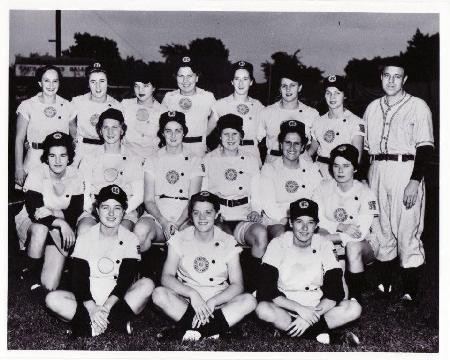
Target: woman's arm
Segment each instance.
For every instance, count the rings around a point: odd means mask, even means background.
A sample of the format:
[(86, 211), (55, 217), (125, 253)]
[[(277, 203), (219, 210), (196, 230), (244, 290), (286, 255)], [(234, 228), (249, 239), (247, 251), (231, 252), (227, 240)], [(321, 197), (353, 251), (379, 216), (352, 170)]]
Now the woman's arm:
[(351, 141), (351, 144), (357, 148), (359, 153), (358, 159), (358, 163), (360, 163), (363, 149), (364, 137), (360, 135), (357, 135), (353, 137)]
[(28, 126), (28, 121), (23, 115), (19, 113), (17, 117), (16, 129), (15, 146), (15, 183), (23, 187), (26, 176), (24, 169), (24, 153), (23, 155), (24, 144), (26, 137), (27, 130)]
[[(199, 192), (200, 192), (202, 184), (203, 177), (201, 176), (196, 176), (190, 180), (189, 188), (188, 193), (190, 199), (192, 195), (193, 195)], [(185, 223), (188, 218), (188, 206), (187, 204), (180, 216), (177, 220), (175, 224), (178, 230), (184, 223)]]

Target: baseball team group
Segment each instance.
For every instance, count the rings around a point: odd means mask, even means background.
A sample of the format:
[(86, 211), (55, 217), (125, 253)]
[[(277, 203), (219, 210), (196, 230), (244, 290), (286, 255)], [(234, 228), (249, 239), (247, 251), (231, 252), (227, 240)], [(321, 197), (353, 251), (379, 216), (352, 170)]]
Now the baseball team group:
[[(108, 71), (97, 61), (85, 71), (90, 92), (67, 100), (57, 95), (62, 78), (59, 68), (50, 64), (37, 70), (35, 79), (42, 91), (18, 105), (15, 144), (15, 185), (23, 191), (24, 207), (15, 218), (19, 244), (27, 259), (21, 276), (31, 279), (31, 292), (40, 294), (51, 314), (70, 324), (73, 336), (97, 336), (110, 331), (133, 334), (132, 321), (150, 304), (173, 320), (173, 326), (161, 329), (156, 338), (189, 341), (226, 336), (232, 327), (253, 312), (282, 336), (309, 338), (324, 344), (333, 343), (360, 315), (369, 300), (365, 293), (365, 267), (372, 263), (376, 270), (378, 296), (386, 297), (401, 294), (398, 301), (414, 305), (426, 256), (421, 238), (424, 222), (425, 197), (424, 172), (434, 149), (432, 118), (429, 107), (423, 100), (404, 91), (409, 69), (400, 59), (392, 58), (380, 67), (380, 83), (385, 95), (369, 103), (362, 119), (345, 108), (347, 79), (334, 74), (323, 79), (322, 90), (329, 111), (323, 114), (299, 101), (303, 83), (297, 67), (285, 66), (278, 77), (279, 100), (266, 107), (248, 94), (254, 81), (252, 64), (242, 60), (232, 64), (230, 77), (234, 93), (217, 101), (212, 92), (197, 87), (200, 73), (195, 60), (186, 55), (179, 58), (174, 74), (178, 89), (167, 92), (160, 104), (153, 96), (157, 87), (155, 73), (136, 72), (130, 82), (136, 97), (119, 101), (108, 95)], [(400, 289), (392, 289), (392, 279), (398, 273), (401, 280)], [(359, 344), (358, 336), (348, 331), (351, 342)], [(61, 281), (69, 267), (69, 282)]]

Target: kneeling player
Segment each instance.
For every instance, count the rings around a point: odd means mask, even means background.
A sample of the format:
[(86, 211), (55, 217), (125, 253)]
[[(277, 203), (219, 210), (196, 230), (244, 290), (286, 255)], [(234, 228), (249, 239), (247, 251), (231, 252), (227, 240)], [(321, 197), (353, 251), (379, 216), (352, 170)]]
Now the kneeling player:
[[(257, 316), (261, 319), (272, 324), (279, 330), (286, 331), (288, 335), (293, 337), (300, 336), (311, 338), (316, 337), (319, 342), (330, 343), (330, 330), (341, 326), (359, 318), (361, 311), (360, 305), (355, 301), (343, 300), (344, 294), (342, 279), (342, 271), (333, 251), (333, 243), (319, 235), (314, 234), (317, 228), (318, 218), (318, 207), (316, 203), (304, 198), (290, 204), (290, 220), (293, 231), (289, 231), (271, 241), (263, 258), (263, 263), (261, 273), (261, 283), (258, 290), (259, 303), (256, 309)], [(357, 338), (353, 336), (354, 341), (357, 342)]]
[(127, 195), (119, 186), (111, 185), (101, 189), (96, 198), (95, 206), (100, 222), (78, 237), (73, 254), (72, 285), (72, 292), (64, 291), (55, 291), (48, 294), (46, 298), (47, 307), (64, 321), (71, 321), (74, 336), (95, 336), (104, 332), (109, 328), (114, 328), (131, 334), (132, 330), (130, 320), (143, 310), (155, 286), (149, 278), (143, 278), (132, 284), (137, 272), (137, 264), (140, 259), (138, 248), (139, 243), (135, 235), (120, 224), (127, 208)]

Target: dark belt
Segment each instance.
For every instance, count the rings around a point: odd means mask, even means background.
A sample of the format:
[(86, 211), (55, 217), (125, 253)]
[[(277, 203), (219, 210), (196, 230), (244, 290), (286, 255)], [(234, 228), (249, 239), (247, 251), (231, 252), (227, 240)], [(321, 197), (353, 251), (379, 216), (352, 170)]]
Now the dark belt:
[(99, 145), (103, 145), (104, 141), (99, 139), (83, 138), (82, 137), (82, 142), (88, 144)]
[(163, 194), (159, 195), (158, 195), (160, 199), (168, 198), (172, 199), (181, 200), (190, 200), (186, 197), (176, 197), (170, 196)]
[(254, 145), (254, 140), (243, 140), (242, 143), (242, 145)]
[(202, 142), (202, 136), (197, 136), (195, 137), (184, 137), (183, 140), (184, 143), (195, 143)]
[(41, 143), (32, 142), (31, 145), (32, 148), (37, 150), (39, 149), (43, 149), (43, 144)]
[(411, 161), (415, 159), (415, 156), (411, 154), (379, 154), (375, 155), (371, 155), (371, 160), (384, 161), (403, 161), (401, 162)]
[(229, 200), (219, 197), (218, 196), (219, 202), (220, 204), (229, 207), (233, 207), (242, 205), (248, 203), (248, 197), (246, 197), (239, 199), (233, 200)]
[(317, 161), (327, 164), (329, 164), (330, 159), (327, 157), (317, 156)]
[(269, 154), (275, 156), (280, 156), (282, 155), (282, 151), (278, 150), (271, 150), (270, 149)]

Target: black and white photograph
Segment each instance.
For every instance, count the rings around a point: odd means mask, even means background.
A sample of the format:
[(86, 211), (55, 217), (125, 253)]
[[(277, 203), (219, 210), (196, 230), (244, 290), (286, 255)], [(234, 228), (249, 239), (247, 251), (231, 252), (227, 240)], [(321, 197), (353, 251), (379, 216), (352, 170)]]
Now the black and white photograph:
[(448, 351), (448, 285), (446, 279), (448, 248), (445, 237), (445, 161), (445, 115), (448, 73), (442, 56), (447, 56), (449, 3), (442, 1), (404, 1), (398, 4), (382, 1), (253, 1), (199, 1), (185, 2), (54, 2), (9, 1), (2, 11), (4, 34), (4, 151), (3, 186), (8, 204), (3, 228), (8, 230), (3, 242), (3, 353), (6, 358), (44, 356), (66, 358), (120, 357), (187, 358), (314, 358), (378, 356), (443, 357)]

